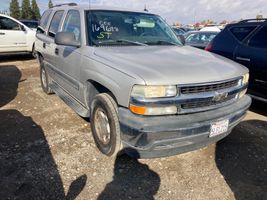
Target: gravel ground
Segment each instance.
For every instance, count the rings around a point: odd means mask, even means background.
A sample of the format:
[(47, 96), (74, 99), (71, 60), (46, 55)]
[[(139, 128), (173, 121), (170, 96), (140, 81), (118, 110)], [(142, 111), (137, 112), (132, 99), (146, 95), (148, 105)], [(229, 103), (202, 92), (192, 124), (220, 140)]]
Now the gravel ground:
[(204, 199), (237, 199), (262, 200), (267, 199), (267, 113), (266, 104), (255, 101), (252, 106), (247, 116), (233, 131), (228, 137), (218, 143), (196, 151), (166, 158), (142, 160), (137, 160), (124, 156), (113, 158), (106, 157), (97, 151), (91, 134), (90, 123), (76, 114), (55, 95), (47, 95), (42, 92), (39, 79), (39, 71), (37, 61), (26, 55), (0, 56), (0, 199), (83, 199), (87, 200), (94, 199), (164, 199)]

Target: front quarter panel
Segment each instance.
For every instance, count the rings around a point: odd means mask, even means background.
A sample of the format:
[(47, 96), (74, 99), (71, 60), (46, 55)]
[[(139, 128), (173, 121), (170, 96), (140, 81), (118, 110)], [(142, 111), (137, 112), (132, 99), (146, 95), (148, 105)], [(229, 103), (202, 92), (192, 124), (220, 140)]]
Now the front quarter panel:
[(130, 96), (133, 85), (138, 84), (146, 84), (141, 78), (132, 76), (121, 71), (115, 68), (117, 66), (112, 66), (98, 58), (93, 55), (93, 48), (88, 47), (84, 56), (83, 55), (83, 60), (81, 64), (82, 68), (81, 69), (81, 82), (86, 86), (88, 81), (93, 81), (97, 82), (105, 87), (112, 92), (116, 99), (119, 106), (128, 107), (129, 103)]

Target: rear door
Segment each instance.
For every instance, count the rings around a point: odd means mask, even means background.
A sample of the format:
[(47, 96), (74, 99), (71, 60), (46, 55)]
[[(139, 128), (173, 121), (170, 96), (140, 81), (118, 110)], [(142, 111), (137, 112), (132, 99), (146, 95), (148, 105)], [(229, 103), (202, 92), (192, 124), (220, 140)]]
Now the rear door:
[(251, 89), (256, 93), (261, 96), (266, 98), (267, 96), (267, 26), (264, 26), (251, 35), (244, 43), (244, 44), (239, 46), (236, 52), (236, 56), (235, 56), (237, 60), (249, 68), (250, 72), (250, 89)]
[(49, 37), (47, 35), (48, 26), (51, 16), (52, 10), (48, 10), (44, 12), (40, 21), (40, 25), (38, 26), (36, 35), (37, 39), (35, 43), (35, 47), (38, 52), (41, 52), (42, 56), (43, 56), (45, 61), (48, 62), (49, 62), (49, 58), (48, 53), (46, 46), (46, 44), (50, 43), (51, 41)]
[(56, 45), (54, 40), (55, 38), (56, 33), (59, 31), (62, 23), (64, 12), (64, 10), (59, 10), (54, 13), (49, 26), (47, 34), (47, 38), (44, 44), (43, 44), (46, 50), (47, 53), (47, 57), (48, 67), (50, 71), (51, 69), (51, 73), (50, 73), (54, 81), (55, 81), (60, 85), (62, 85), (62, 82), (60, 74), (61, 71), (59, 62), (57, 62), (57, 55), (58, 57), (56, 50), (57, 45)]
[(22, 26), (17, 22), (11, 19), (4, 16), (0, 16), (0, 52), (11, 52), (26, 51), (27, 49), (27, 38), (26, 40), (27, 31), (23, 31), (22, 28)]

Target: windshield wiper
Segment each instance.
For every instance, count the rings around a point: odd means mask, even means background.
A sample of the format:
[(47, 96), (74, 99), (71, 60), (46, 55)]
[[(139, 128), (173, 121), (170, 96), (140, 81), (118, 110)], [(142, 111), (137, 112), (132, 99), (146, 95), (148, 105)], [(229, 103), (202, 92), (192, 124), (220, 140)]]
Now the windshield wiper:
[(157, 40), (159, 41), (148, 42), (145, 44), (151, 44), (160, 45), (164, 45), (168, 44), (169, 45), (173, 45), (177, 46), (179, 44), (176, 43), (164, 40)]
[(98, 44), (110, 44), (115, 43), (113, 44), (119, 43), (119, 44), (123, 43), (134, 44), (140, 46), (147, 46), (149, 45), (140, 42), (134, 41), (123, 39), (119, 39), (117, 40), (109, 40), (99, 41)]

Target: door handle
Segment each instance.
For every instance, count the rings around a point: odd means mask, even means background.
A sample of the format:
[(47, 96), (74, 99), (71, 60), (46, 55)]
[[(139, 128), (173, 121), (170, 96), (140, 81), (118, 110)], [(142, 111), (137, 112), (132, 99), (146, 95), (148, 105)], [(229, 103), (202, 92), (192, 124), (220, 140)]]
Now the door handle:
[(0, 35), (5, 35), (5, 33), (0, 32)]
[(43, 48), (46, 48), (46, 43), (43, 43)]
[(238, 57), (235, 58), (238, 60), (250, 62), (250, 58)]
[(58, 55), (59, 53), (59, 49), (57, 48), (55, 48), (55, 54)]

